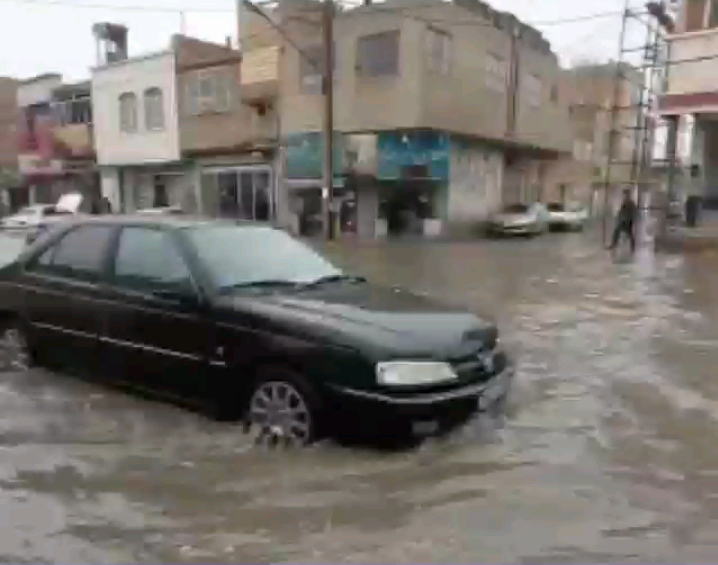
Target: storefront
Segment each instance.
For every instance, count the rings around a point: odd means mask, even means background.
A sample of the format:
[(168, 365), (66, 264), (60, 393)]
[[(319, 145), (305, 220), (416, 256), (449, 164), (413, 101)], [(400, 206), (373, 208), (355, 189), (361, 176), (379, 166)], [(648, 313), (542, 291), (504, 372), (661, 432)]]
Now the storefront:
[(276, 217), (276, 198), (273, 169), (269, 164), (206, 167), (201, 170), (200, 189), (202, 210), (206, 215), (257, 221), (270, 221)]
[(442, 231), (442, 219), (446, 214), (447, 189), (449, 180), (450, 143), (448, 134), (431, 131), (414, 131), (398, 132), (379, 132), (377, 139), (377, 176), (380, 188), (379, 193), (380, 198), (378, 214), (380, 229), (390, 236), (413, 235), (436, 236)]

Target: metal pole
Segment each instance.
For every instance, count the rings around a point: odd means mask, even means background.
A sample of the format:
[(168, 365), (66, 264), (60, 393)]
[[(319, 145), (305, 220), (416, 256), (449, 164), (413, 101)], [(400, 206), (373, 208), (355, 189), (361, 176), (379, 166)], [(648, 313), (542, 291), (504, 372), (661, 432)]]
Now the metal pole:
[(244, 24), (243, 20), (245, 4), (245, 0), (236, 0), (236, 15), (237, 37), (237, 49), (241, 52), (243, 52), (243, 24)]
[(611, 166), (615, 146), (616, 128), (616, 123), (621, 82), (623, 78), (622, 73), (623, 46), (625, 39), (627, 20), (630, 15), (628, 7), (628, 0), (626, 2), (623, 13), (621, 29), (619, 37), (619, 52), (614, 86), (612, 106), (609, 127), (609, 134), (607, 152), (607, 160), (604, 181), (604, 205), (602, 227), (602, 244), (606, 243), (609, 197), (608, 193), (610, 182)]
[(333, 214), (333, 182), (334, 178), (333, 147), (333, 92), (334, 40), (333, 35), (334, 5), (333, 0), (324, 0), (323, 9), (323, 50), (324, 54), (323, 79), (324, 109), (323, 131), (324, 151), (324, 185), (322, 192), (324, 235), (328, 241), (334, 238)]

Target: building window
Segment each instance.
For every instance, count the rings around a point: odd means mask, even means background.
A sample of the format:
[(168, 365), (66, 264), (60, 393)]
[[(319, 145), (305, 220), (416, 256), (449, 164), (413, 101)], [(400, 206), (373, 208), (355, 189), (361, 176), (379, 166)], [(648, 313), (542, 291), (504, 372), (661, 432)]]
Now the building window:
[(120, 130), (124, 132), (137, 132), (137, 99), (135, 94), (130, 92), (125, 92), (119, 96), (119, 108)]
[(430, 71), (440, 74), (445, 75), (449, 74), (452, 60), (452, 50), (453, 40), (452, 36), (445, 32), (429, 27), (426, 34), (427, 42), (428, 67)]
[(167, 192), (167, 187), (164, 179), (160, 175), (155, 175), (153, 182), (153, 207), (156, 208), (169, 207), (169, 200)]
[(53, 103), (54, 112), (56, 121), (59, 125), (78, 124), (88, 124), (92, 123), (91, 101), (89, 96), (80, 97)]
[(485, 60), (485, 78), (487, 87), (498, 92), (503, 92), (506, 90), (507, 80), (507, 68), (506, 61), (499, 57), (491, 53), (487, 53)]
[(531, 74), (524, 77), (524, 91), (529, 105), (533, 107), (537, 107), (541, 105), (542, 87), (541, 80), (537, 75)]
[(156, 130), (163, 130), (165, 126), (164, 121), (163, 94), (160, 88), (155, 87), (145, 90), (144, 95), (145, 128), (149, 131)]
[[(300, 85), (303, 92), (311, 94), (320, 94), (322, 91), (322, 80), (325, 67), (323, 48), (319, 45), (303, 49), (305, 55), (300, 57), (299, 71), (300, 73)], [(333, 75), (335, 84), (338, 78), (337, 73), (337, 60), (336, 43), (334, 47)]]
[(205, 113), (219, 113), (228, 112), (231, 108), (234, 89), (234, 74), (231, 69), (224, 68), (219, 70), (202, 70), (187, 74), (185, 80), (185, 113), (191, 115), (197, 115)]
[(574, 140), (573, 147), (573, 156), (574, 160), (583, 162), (587, 162), (592, 160), (593, 154), (593, 143), (583, 140)]
[(400, 36), (399, 31), (391, 31), (360, 37), (357, 42), (356, 73), (361, 76), (371, 77), (388, 76), (397, 76), (399, 72), (399, 42)]
[(551, 87), (550, 94), (550, 99), (552, 103), (558, 103), (559, 101), (559, 89), (557, 84), (553, 84)]

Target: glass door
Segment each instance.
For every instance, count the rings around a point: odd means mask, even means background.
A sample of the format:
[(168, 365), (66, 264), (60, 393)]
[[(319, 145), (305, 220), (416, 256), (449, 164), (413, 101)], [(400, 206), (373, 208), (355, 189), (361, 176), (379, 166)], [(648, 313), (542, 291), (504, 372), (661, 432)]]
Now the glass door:
[[(207, 212), (214, 210), (220, 217), (228, 217), (252, 221), (270, 221), (274, 216), (274, 206), (272, 188), (272, 172), (270, 167), (243, 167), (213, 171), (205, 171), (202, 175), (202, 184), (203, 204)], [(214, 199), (209, 193), (216, 193)]]

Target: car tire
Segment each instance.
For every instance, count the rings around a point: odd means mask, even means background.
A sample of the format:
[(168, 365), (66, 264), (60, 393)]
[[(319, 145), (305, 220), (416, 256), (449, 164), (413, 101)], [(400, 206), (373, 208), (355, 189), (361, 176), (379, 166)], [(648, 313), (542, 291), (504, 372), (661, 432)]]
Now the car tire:
[(245, 410), (244, 420), (247, 427), (252, 431), (257, 433), (256, 439), (257, 443), (273, 446), (288, 446), (303, 447), (311, 444), (321, 437), (321, 429), (322, 404), (318, 395), (305, 378), (288, 368), (271, 366), (260, 369), (249, 396)]
[(4, 371), (27, 371), (35, 365), (35, 356), (31, 348), (29, 340), (24, 325), (18, 318), (11, 318), (0, 323), (0, 351), (2, 351), (2, 357), (0, 363)]

